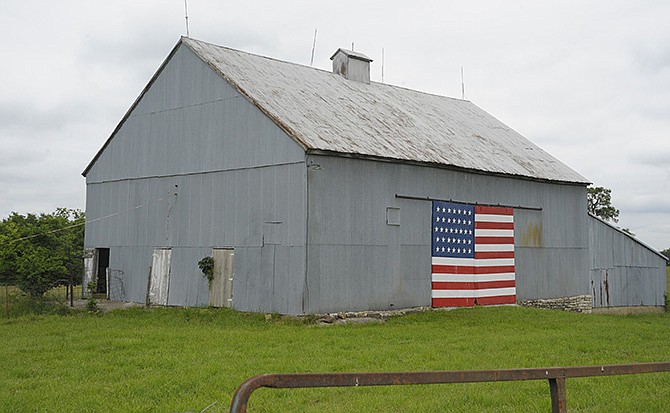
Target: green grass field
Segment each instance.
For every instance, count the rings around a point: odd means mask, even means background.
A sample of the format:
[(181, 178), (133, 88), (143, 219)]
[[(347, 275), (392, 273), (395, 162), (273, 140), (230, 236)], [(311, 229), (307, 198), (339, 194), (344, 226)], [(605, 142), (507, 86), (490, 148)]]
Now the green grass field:
[[(268, 322), (263, 315), (244, 314), (221, 309), (137, 308), (98, 315), (89, 314), (24, 316), (0, 320), (0, 411), (24, 412), (197, 412), (216, 402), (207, 412), (226, 412), (237, 385), (255, 374), (278, 372), (408, 371), (540, 367), (670, 361), (670, 314), (618, 315), (588, 315), (515, 307), (490, 307), (443, 311), (433, 311), (393, 318), (382, 324), (322, 326), (274, 317)], [(249, 412), (395, 412), (550, 411), (549, 389), (546, 381), (522, 382), (290, 390), (262, 389), (252, 394)], [(567, 380), (567, 399), (570, 412), (667, 411), (670, 398), (670, 373)]]

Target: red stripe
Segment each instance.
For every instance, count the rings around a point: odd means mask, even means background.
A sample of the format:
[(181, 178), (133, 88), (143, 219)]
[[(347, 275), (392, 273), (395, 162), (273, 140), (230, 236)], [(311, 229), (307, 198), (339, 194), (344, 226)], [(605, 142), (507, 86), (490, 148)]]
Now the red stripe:
[(442, 265), (432, 265), (432, 273), (447, 274), (474, 274), (475, 268), (474, 266), (464, 266)]
[(433, 290), (477, 290), (501, 288), (506, 288), (515, 287), (515, 280), (502, 280), (500, 281), (492, 281), (470, 282), (433, 281), (431, 284)]
[(490, 236), (486, 237), (475, 237), (475, 244), (506, 244), (513, 245), (514, 243), (514, 237), (493, 237)]
[(431, 287), (432, 285), (432, 290), (472, 290), (476, 289), (474, 282), (457, 282), (437, 281), (433, 281)]
[(432, 307), (458, 307), (463, 306), (486, 305), (515, 304), (516, 302), (516, 295), (510, 295), (508, 296), (482, 297), (474, 298), (470, 297), (466, 298), (432, 298)]
[(474, 298), (432, 298), (432, 307), (453, 307), (468, 306), (472, 306), (476, 303)]
[(475, 300), (477, 305), (489, 305), (510, 304), (516, 304), (516, 295), (510, 295), (508, 296), (483, 297), (479, 297)]
[(475, 206), (475, 213), (484, 214), (508, 215), (513, 215), (513, 208), (509, 208), (490, 206)]
[(476, 282), (474, 288), (480, 290), (487, 289), (504, 288), (515, 287), (515, 280), (504, 280), (500, 281), (492, 281), (480, 282)]
[(432, 273), (439, 274), (484, 274), (507, 273), (516, 271), (514, 265), (504, 266), (475, 267), (473, 266), (459, 266), (437, 265), (432, 265)]
[(486, 274), (507, 273), (512, 273), (516, 271), (514, 265), (510, 266), (499, 266), (479, 267), (475, 267), (474, 274)]
[(475, 259), (485, 259), (506, 258), (514, 258), (514, 251), (498, 251), (496, 252), (475, 252)]
[(480, 221), (476, 221), (475, 224), (475, 228), (478, 229), (514, 229), (514, 223), (512, 222), (496, 222)]

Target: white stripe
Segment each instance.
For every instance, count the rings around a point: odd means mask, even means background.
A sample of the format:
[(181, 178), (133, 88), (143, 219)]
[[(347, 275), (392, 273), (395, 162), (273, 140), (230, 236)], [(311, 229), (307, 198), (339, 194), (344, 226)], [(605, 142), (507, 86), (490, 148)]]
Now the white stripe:
[(500, 259), (480, 259), (476, 260), (475, 265), (477, 267), (503, 266), (511, 266), (515, 265), (515, 258), (502, 258)]
[(507, 288), (488, 289), (476, 290), (432, 290), (431, 295), (432, 298), (468, 298), (491, 297), (515, 295), (516, 291), (515, 287), (509, 287)]
[(513, 258), (478, 259), (470, 258), (462, 258), (440, 257), (432, 257), (432, 265), (462, 266), (479, 267), (502, 266), (506, 266), (515, 265), (515, 259)]
[(475, 244), (475, 252), (505, 252), (514, 251), (514, 244)]
[(516, 291), (515, 287), (509, 287), (507, 288), (486, 289), (478, 290), (474, 290), (478, 293), (477, 297), (493, 297), (500, 296), (515, 295)]
[(509, 273), (483, 274), (446, 274), (432, 273), (432, 282), (476, 282), (499, 281), (510, 281), (515, 280), (515, 272)]
[(432, 298), (472, 298), (476, 297), (474, 290), (432, 290), (431, 295)]
[(513, 215), (505, 215), (485, 214), (475, 214), (475, 222), (513, 222)]
[(432, 265), (445, 265), (468, 266), (474, 266), (475, 260), (474, 258), (462, 258), (440, 257), (432, 257)]
[(496, 237), (514, 237), (514, 230), (506, 229), (475, 229), (475, 236), (477, 237), (481, 236)]

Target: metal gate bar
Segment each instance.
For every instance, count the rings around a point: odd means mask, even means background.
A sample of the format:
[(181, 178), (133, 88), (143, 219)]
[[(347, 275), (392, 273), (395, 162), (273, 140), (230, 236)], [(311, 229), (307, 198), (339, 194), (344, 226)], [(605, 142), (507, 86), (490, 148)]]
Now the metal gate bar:
[(245, 413), (251, 393), (260, 387), (277, 388), (342, 387), (425, 384), (438, 384), (505, 381), (548, 380), (552, 402), (552, 413), (563, 413), (567, 412), (565, 378), (590, 377), (661, 372), (670, 372), (670, 362), (589, 366), (490, 370), (440, 371), (427, 372), (335, 373), (264, 374), (249, 378), (238, 387), (231, 403), (230, 413)]

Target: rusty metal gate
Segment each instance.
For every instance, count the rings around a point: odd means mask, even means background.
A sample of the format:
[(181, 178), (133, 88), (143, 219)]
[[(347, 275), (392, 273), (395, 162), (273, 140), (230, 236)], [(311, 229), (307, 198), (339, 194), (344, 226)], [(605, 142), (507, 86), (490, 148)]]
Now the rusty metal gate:
[(464, 383), (508, 381), (548, 380), (552, 404), (552, 413), (565, 413), (567, 408), (565, 380), (569, 378), (588, 377), (663, 372), (670, 372), (670, 362), (592, 366), (489, 370), (445, 371), (423, 372), (350, 373), (270, 374), (258, 375), (247, 380), (238, 387), (233, 398), (230, 413), (246, 413), (248, 401), (253, 391), (261, 387), (276, 388), (341, 387), (396, 385)]

